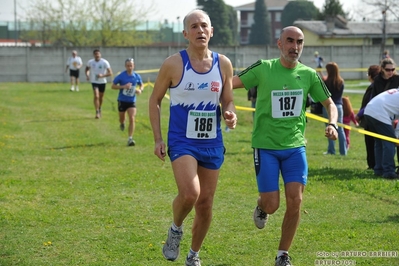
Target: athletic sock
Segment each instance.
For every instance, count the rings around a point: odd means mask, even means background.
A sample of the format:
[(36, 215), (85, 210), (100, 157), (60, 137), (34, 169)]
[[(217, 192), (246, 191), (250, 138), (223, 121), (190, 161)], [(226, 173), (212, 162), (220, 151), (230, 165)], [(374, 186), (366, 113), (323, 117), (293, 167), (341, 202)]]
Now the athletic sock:
[(182, 232), (182, 227), (184, 226), (180, 225), (182, 226), (176, 226), (174, 222), (173, 222), (171, 227), (173, 231)]
[(187, 257), (189, 258), (192, 257), (198, 257), (199, 255), (199, 251), (197, 252), (193, 251), (190, 247), (190, 250)]
[(283, 255), (283, 254), (287, 254), (288, 256), (288, 251), (282, 250), (278, 250), (277, 258), (278, 257), (279, 257)]

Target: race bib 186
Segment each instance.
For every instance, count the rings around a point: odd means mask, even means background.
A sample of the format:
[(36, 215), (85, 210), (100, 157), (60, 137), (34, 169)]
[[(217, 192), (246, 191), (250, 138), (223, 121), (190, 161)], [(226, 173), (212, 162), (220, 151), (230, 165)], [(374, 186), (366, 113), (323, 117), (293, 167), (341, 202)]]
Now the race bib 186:
[(186, 133), (186, 137), (193, 139), (212, 139), (216, 138), (216, 130), (217, 124), (216, 115), (216, 111), (191, 110), (190, 110), (188, 114)]

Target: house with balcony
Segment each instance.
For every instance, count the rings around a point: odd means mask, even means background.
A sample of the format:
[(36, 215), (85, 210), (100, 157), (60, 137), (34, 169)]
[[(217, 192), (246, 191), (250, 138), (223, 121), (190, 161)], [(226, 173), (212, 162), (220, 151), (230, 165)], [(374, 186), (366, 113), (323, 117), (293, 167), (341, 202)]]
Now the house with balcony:
[[(275, 44), (280, 35), (280, 32), (282, 28), (281, 22), (281, 18), (282, 12), (284, 8), (287, 4), (289, 0), (264, 0), (268, 12), (271, 28), (271, 35), (272, 44)], [(240, 22), (239, 26), (240, 38), (240, 45), (244, 45), (249, 44), (249, 39), (251, 27), (254, 22), (255, 2), (235, 7), (235, 10), (239, 12)]]

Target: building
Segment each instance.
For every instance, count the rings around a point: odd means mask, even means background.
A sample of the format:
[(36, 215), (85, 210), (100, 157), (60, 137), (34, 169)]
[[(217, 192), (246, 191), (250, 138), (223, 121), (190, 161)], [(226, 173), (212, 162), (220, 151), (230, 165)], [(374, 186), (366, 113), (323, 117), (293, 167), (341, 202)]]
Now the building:
[[(272, 43), (276, 43), (277, 39), (279, 38), (282, 27), (281, 22), (281, 18), (282, 12), (285, 6), (288, 2), (288, 0), (264, 0), (267, 9), (269, 13), (270, 24), (271, 24)], [(240, 44), (243, 45), (249, 44), (249, 38), (251, 26), (254, 22), (255, 2), (235, 7), (235, 9), (239, 12), (240, 16), (239, 33), (240, 31)]]
[(306, 37), (306, 46), (360, 46), (381, 45), (384, 37), (385, 39), (385, 45), (399, 45), (399, 21), (387, 21), (385, 25), (385, 36), (384, 36), (383, 31), (384, 26), (382, 21), (372, 22), (363, 21), (361, 22), (347, 21), (339, 15), (333, 18), (330, 18), (325, 21), (307, 21), (297, 20), (293, 24), (301, 29)]

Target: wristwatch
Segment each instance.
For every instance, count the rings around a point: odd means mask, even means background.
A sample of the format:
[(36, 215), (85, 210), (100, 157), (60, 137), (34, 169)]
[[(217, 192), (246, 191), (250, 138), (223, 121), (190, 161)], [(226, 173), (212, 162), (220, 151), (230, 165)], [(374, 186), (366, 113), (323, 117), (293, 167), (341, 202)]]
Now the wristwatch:
[(328, 123), (328, 126), (332, 126), (337, 132), (338, 130), (338, 129), (337, 125), (332, 123)]

